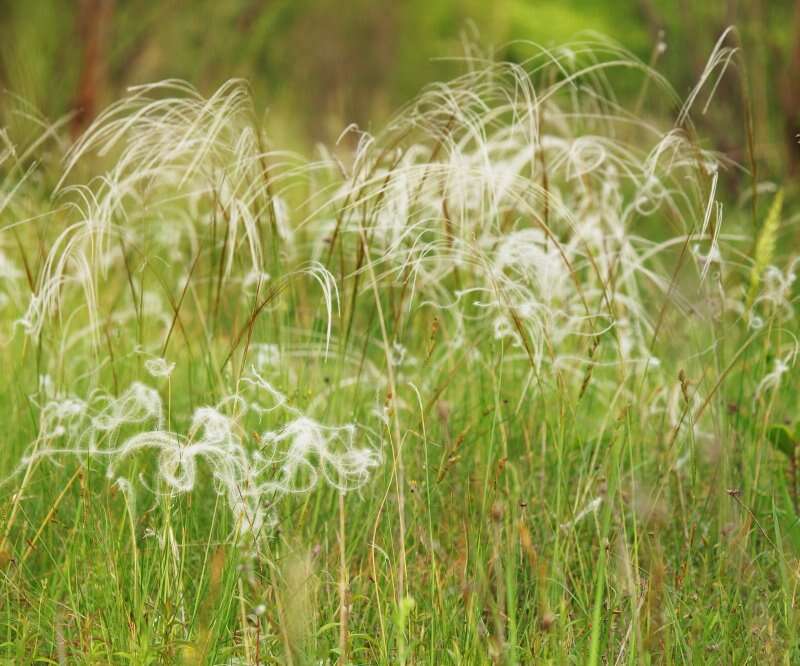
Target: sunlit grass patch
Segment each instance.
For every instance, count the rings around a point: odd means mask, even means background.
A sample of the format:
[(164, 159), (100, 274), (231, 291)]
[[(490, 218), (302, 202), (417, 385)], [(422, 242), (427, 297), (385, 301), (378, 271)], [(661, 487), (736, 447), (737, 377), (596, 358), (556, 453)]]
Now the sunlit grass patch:
[[(772, 184), (754, 183), (743, 202), (730, 201), (723, 177), (740, 166), (706, 146), (691, 125), (736, 57), (725, 34), (684, 102), (656, 72), (614, 44), (586, 41), (533, 53), (524, 64), (497, 63), (472, 54), (460, 79), (427, 87), (374, 136), (350, 126), (339, 144), (308, 158), (287, 152), (265, 133), (245, 82), (231, 81), (208, 98), (177, 80), (139, 87), (109, 108), (65, 154), (58, 174), (32, 167), (4, 133), (0, 257), (3, 357), (12, 378), (0, 393), (8, 424), (2, 491), (2, 652), (12, 660), (246, 663), (360, 663), (702, 660), (736, 662), (764, 650), (774, 659), (795, 649), (794, 606), (800, 536), (797, 525), (795, 256), (782, 244), (796, 219)], [(614, 97), (615, 70), (640, 71), (643, 93), (631, 109)], [(675, 109), (667, 120), (655, 98)], [(59, 151), (45, 140), (35, 150)]]

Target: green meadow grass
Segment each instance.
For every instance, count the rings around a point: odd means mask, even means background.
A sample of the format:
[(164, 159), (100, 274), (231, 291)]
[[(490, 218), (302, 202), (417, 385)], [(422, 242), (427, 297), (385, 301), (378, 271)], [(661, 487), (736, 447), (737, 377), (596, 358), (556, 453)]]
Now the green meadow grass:
[[(796, 597), (800, 572), (795, 419), (793, 259), (792, 192), (726, 204), (724, 222), (712, 203), (727, 199), (688, 120), (672, 128), (619, 111), (593, 65), (574, 60), (617, 53), (579, 45), (560, 56), (561, 79), (548, 57), (532, 64), (535, 98), (516, 69), (483, 69), (448, 87), (432, 88), (377, 139), (362, 136), (353, 153), (309, 163), (265, 145), (242, 88), (226, 87), (209, 103), (186, 88), (146, 90), (153, 97), (116, 106), (59, 165), (29, 172), (20, 151), (3, 166), (4, 346), (0, 352), (3, 448), (0, 469), (0, 651), (1, 663), (259, 664), (793, 663), (798, 660)], [(191, 420), (198, 408), (214, 405), (245, 451), (264, 451), (298, 414), (330, 426), (357, 423), (355, 447), (375, 453), (338, 468), (339, 448), (325, 467), (313, 451), (293, 476), (282, 477), (282, 457), (248, 485), (217, 449), (191, 467), (171, 457), (171, 444), (132, 449), (141, 431), (176, 434), (179, 447), (217, 442)], [(157, 392), (165, 418), (158, 426), (121, 402), (133, 381)], [(238, 410), (260, 350), (268, 355), (254, 401), (277, 406), (255, 414)], [(48, 405), (64, 407), (69, 396), (83, 401), (80, 414), (48, 421)], [(79, 421), (84, 413), (119, 419), (112, 428)], [(176, 365), (170, 375), (146, 364), (161, 358)], [(648, 161), (651, 145), (664, 147), (666, 163)], [(591, 86), (572, 90), (567, 82), (581, 77)], [(237, 491), (254, 502), (236, 510)], [(319, 468), (329, 475), (305, 490)], [(254, 264), (270, 277), (250, 279)], [(511, 169), (509, 189), (497, 185)]]

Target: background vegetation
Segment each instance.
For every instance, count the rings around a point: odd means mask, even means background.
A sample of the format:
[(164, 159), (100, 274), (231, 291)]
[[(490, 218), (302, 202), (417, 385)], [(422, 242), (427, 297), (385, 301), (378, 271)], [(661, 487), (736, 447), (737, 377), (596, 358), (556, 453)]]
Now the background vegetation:
[[(234, 76), (250, 81), (258, 107), (268, 111), (268, 121), (288, 143), (307, 147), (319, 140), (332, 141), (352, 121), (367, 129), (380, 127), (387, 116), (431, 81), (447, 80), (461, 69), (452, 59), (463, 56), (465, 40), (480, 42), (496, 59), (518, 61), (526, 53), (514, 40), (533, 41), (548, 47), (560, 44), (583, 31), (597, 31), (621, 43), (646, 63), (655, 57), (660, 70), (682, 96), (698, 81), (715, 41), (727, 26), (736, 26), (741, 50), (739, 73), (722, 83), (721, 102), (697, 122), (716, 147), (743, 159), (745, 112), (752, 105), (754, 139), (758, 156), (775, 169), (788, 160), (793, 174), (800, 163), (797, 145), (800, 68), (800, 14), (794, 0), (717, 0), (700, 3), (683, 0), (496, 0), (410, 0), (406, 2), (311, 0), (47, 0), (31, 3), (8, 1), (0, 6), (0, 82), (52, 120), (73, 111), (72, 129), (76, 134), (100, 108), (120, 96), (127, 86), (170, 78), (186, 79), (207, 94)], [(637, 78), (619, 86), (617, 94), (637, 95)], [(664, 42), (666, 50), (653, 56), (658, 44)]]

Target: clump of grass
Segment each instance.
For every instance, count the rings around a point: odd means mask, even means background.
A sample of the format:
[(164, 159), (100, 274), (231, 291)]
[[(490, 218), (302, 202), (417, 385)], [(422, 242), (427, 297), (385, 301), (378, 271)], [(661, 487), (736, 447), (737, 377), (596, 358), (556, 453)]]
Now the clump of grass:
[[(216, 490), (225, 497), (233, 514), (236, 532), (259, 534), (264, 527), (270, 507), (284, 494), (306, 492), (314, 488), (320, 479), (342, 492), (357, 488), (367, 480), (370, 470), (380, 463), (380, 455), (369, 432), (359, 432), (354, 424), (335, 427), (323, 426), (287, 403), (286, 398), (253, 370), (241, 380), (247, 387), (233, 395), (225, 396), (217, 405), (196, 407), (185, 435), (167, 429), (168, 416), (158, 392), (152, 387), (136, 382), (117, 397), (96, 390), (86, 401), (73, 396), (57, 396), (43, 404), (40, 411), (40, 431), (29, 452), (23, 459), (16, 476), (29, 477), (32, 469), (42, 461), (71, 456), (77, 459), (96, 458), (109, 460), (106, 476), (131, 489), (130, 483), (117, 472), (126, 460), (148, 451), (157, 458), (156, 480), (148, 485), (167, 493), (191, 493), (197, 482), (199, 461), (209, 466)], [(279, 410), (285, 417), (278, 428), (250, 435), (247, 429)], [(150, 428), (127, 436), (132, 428)], [(359, 438), (366, 441), (368, 447), (358, 446)]]
[[(722, 608), (768, 606), (784, 623), (768, 640), (789, 646), (794, 635), (785, 606), (795, 583), (787, 553), (797, 539), (791, 489), (778, 473), (764, 437), (793, 400), (795, 260), (776, 248), (782, 195), (777, 196), (751, 256), (737, 207), (722, 208), (724, 172), (735, 164), (702, 144), (691, 119), (698, 99), (707, 104), (735, 54), (725, 33), (685, 102), (656, 71), (617, 46), (591, 38), (549, 51), (532, 46), (523, 63), (497, 63), (471, 50), (462, 77), (428, 87), (373, 136), (354, 127), (355, 149), (323, 149), (311, 159), (278, 149), (264, 131), (244, 81), (230, 81), (207, 99), (177, 80), (142, 86), (107, 109), (66, 154), (42, 216), (15, 203), (30, 179), (10, 148), (0, 155), (14, 164), (2, 182), (0, 209), (19, 242), (0, 245), (0, 267), (10, 295), (8, 355), (21, 379), (2, 396), (13, 416), (15, 446), (3, 471), (8, 499), (0, 562), (14, 569), (3, 586), (6, 644), (23, 656), (136, 653), (159, 659), (407, 662), (429, 660), (524, 663), (534, 659), (644, 660), (658, 654), (681, 660), (719, 650), (732, 662), (753, 646), (745, 615), (716, 612), (725, 646), (712, 647), (694, 590)], [(639, 71), (644, 91), (632, 112), (613, 94), (619, 69)], [(91, 571), (92, 602), (76, 597), (72, 578), (101, 549), (108, 567)], [(43, 609), (38, 626), (16, 620), (34, 595)], [(62, 579), (50, 571), (62, 552), (68, 560)], [(99, 608), (101, 630), (79, 624)], [(48, 504), (43, 487), (61, 483), (63, 490)], [(774, 593), (772, 564), (781, 566), (781, 589)], [(56, 588), (37, 587), (38, 572)]]

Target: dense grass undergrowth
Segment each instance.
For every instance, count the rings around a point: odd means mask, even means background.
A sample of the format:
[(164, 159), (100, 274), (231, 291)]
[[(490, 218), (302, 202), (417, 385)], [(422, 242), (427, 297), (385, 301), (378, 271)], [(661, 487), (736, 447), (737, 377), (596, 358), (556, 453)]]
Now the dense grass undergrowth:
[[(141, 87), (105, 111), (76, 145), (66, 146), (56, 124), (21, 142), (2, 133), (0, 211), (2, 473), (0, 492), (0, 654), (6, 663), (435, 663), (792, 663), (798, 659), (796, 598), (800, 573), (794, 363), (797, 355), (793, 191), (758, 178), (753, 164), (734, 164), (705, 144), (692, 124), (737, 56), (722, 37), (695, 89), (682, 100), (657, 73), (614, 45), (588, 41), (534, 54), (522, 67), (469, 56), (461, 79), (428, 87), (375, 137), (348, 127), (338, 144), (309, 159), (280, 149), (278, 139), (265, 136), (244, 82), (230, 82), (208, 99), (177, 80)], [(641, 95), (629, 106), (614, 98), (615, 72), (641, 71)]]

